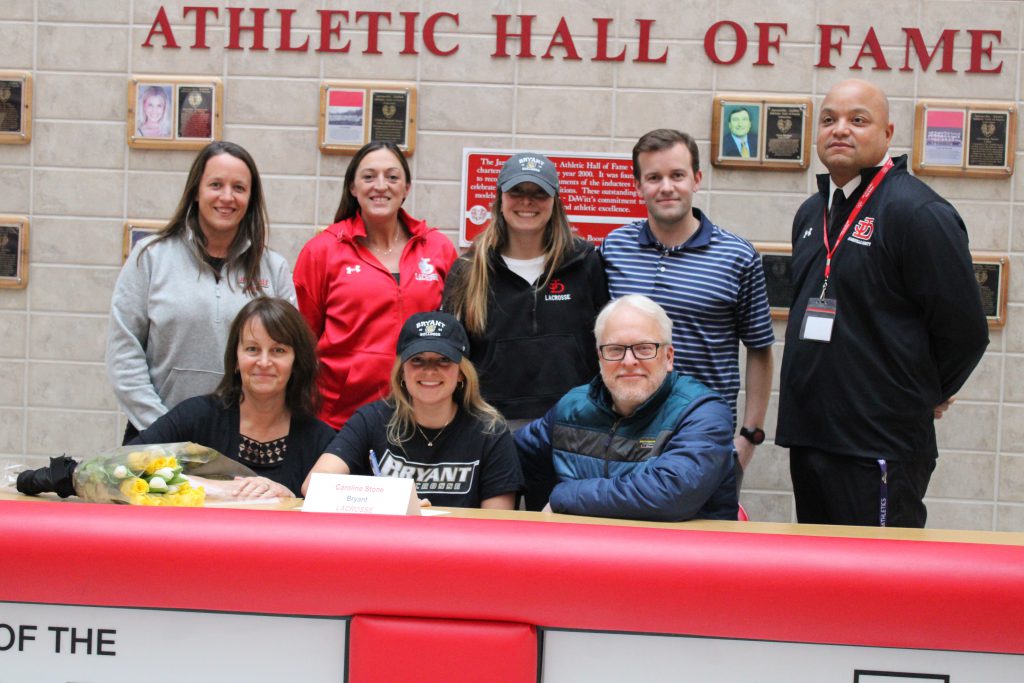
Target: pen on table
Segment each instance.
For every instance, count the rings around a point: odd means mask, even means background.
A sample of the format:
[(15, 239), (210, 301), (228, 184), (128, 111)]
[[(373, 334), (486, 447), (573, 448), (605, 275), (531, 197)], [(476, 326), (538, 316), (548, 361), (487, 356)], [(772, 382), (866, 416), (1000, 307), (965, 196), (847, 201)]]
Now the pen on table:
[(372, 470), (374, 476), (382, 476), (380, 468), (377, 457), (374, 450), (370, 449), (369, 453), (369, 457)]

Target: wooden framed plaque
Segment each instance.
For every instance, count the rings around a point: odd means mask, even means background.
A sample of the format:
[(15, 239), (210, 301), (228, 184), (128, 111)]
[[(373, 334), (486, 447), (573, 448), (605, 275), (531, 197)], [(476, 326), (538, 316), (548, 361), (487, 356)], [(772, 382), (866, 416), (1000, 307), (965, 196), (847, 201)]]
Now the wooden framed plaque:
[(755, 94), (717, 95), (713, 101), (711, 146), (711, 159), (714, 166), (775, 170), (803, 170), (808, 167), (813, 114), (813, 103), (810, 97), (786, 97)]
[[(1002, 328), (1006, 323), (1010, 262), (1008, 255), (988, 252), (972, 252), (972, 261), (983, 309), (990, 328)], [(772, 319), (787, 320), (789, 309), (795, 292), (791, 282), (791, 245), (787, 243), (776, 243), (760, 242), (753, 245), (760, 255), (765, 276), (767, 293)]]
[(320, 90), (319, 146), (323, 153), (352, 154), (371, 140), (393, 142), (407, 157), (414, 153), (416, 122), (416, 86), (411, 83), (374, 83), (339, 81), (322, 81)]
[(28, 144), (31, 138), (32, 75), (26, 71), (0, 71), (0, 144)]
[(1001, 328), (1005, 326), (1006, 321), (1010, 266), (1009, 256), (1003, 254), (984, 252), (972, 252), (972, 258), (975, 277), (977, 281), (984, 311), (990, 328)]
[(787, 320), (794, 292), (791, 282), (791, 245), (787, 243), (776, 243), (760, 242), (753, 245), (760, 255), (766, 282), (766, 287), (771, 316), (774, 320)]
[(21, 289), (27, 287), (28, 279), (29, 222), (26, 216), (0, 215), (0, 288)]
[(146, 237), (154, 234), (166, 226), (167, 221), (145, 220), (130, 220), (123, 223), (122, 256), (122, 264), (126, 261), (129, 255), (137, 242)]
[(127, 140), (130, 147), (146, 149), (200, 149), (210, 142), (222, 138), (222, 84), (219, 78), (200, 76), (147, 76), (135, 75), (129, 80), (128, 97)]
[(1014, 166), (1017, 107), (1014, 103), (971, 101), (923, 100), (916, 105), (914, 142), (912, 163), (914, 172), (920, 175), (1005, 178), (1012, 175)]

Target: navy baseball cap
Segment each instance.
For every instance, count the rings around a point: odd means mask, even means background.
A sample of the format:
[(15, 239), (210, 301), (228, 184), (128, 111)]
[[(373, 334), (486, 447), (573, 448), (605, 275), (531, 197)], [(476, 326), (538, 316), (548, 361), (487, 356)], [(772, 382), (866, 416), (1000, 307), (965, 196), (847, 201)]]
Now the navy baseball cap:
[(453, 315), (442, 312), (421, 312), (410, 316), (402, 327), (397, 345), (397, 353), (403, 363), (414, 355), (425, 352), (434, 352), (458, 364), (469, 351), (469, 341), (463, 326)]

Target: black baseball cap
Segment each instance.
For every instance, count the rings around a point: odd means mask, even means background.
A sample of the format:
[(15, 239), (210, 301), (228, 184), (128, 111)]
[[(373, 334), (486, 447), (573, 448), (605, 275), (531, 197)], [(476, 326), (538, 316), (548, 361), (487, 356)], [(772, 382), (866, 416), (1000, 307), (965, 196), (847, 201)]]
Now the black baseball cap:
[(397, 345), (397, 353), (403, 363), (414, 355), (425, 352), (437, 353), (457, 364), (469, 351), (469, 342), (465, 330), (459, 321), (450, 314), (436, 311), (416, 313), (409, 317), (402, 327)]

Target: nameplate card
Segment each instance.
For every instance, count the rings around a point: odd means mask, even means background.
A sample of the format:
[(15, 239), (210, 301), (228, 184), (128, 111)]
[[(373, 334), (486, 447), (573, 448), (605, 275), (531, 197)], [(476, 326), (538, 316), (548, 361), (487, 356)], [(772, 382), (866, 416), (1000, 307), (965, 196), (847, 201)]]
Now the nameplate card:
[(383, 477), (313, 473), (301, 511), (308, 512), (317, 512), (404, 515), (420, 515), (420, 507), (413, 478)]

